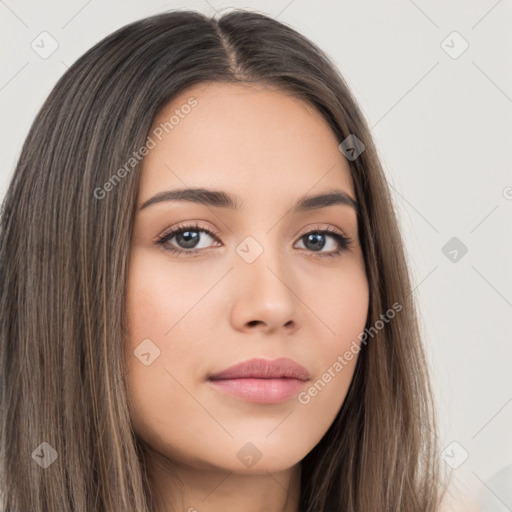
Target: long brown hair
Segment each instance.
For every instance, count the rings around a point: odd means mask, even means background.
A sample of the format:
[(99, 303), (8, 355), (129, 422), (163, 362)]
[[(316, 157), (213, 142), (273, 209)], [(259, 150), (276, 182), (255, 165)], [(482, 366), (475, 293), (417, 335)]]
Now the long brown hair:
[(0, 316), (0, 468), (2, 505), (7, 512), (90, 512), (153, 511), (155, 506), (144, 464), (144, 446), (131, 430), (123, 366), (126, 332), (125, 291), (140, 164), (126, 171), (108, 193), (97, 193), (146, 142), (154, 119), (162, 107), (183, 89), (198, 83), (243, 81), (273, 86), (312, 104), (324, 117), (341, 142), (352, 133), (366, 146), (363, 152), (349, 163), (359, 209), (359, 233), (371, 292), (367, 324), (370, 329), (395, 302), (401, 305), (400, 312), (362, 345), (351, 386), (337, 417), (321, 441), (302, 461), (300, 510), (306, 512), (434, 512), (439, 506), (441, 484), (434, 405), (401, 236), (388, 186), (367, 124), (340, 73), (321, 50), (293, 29), (260, 13), (236, 10), (214, 19), (193, 11), (173, 11), (149, 17), (122, 27), (87, 51), (59, 80), (32, 124), (2, 207), (0, 250), (1, 311)]

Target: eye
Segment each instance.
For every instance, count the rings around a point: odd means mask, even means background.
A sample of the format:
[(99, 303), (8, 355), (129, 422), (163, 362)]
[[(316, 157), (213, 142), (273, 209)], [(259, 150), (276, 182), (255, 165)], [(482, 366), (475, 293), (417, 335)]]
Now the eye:
[[(189, 255), (196, 254), (210, 247), (208, 239), (212, 239), (218, 241), (218, 236), (210, 230), (203, 227), (196, 223), (177, 227), (159, 237), (155, 244), (162, 246), (163, 249), (174, 254), (185, 254)], [(330, 257), (340, 255), (343, 251), (347, 250), (352, 240), (335, 229), (330, 227), (307, 232), (299, 238), (299, 242), (303, 242), (301, 249), (310, 250), (316, 257)], [(324, 251), (325, 247), (332, 250)], [(179, 244), (177, 248), (175, 244)], [(171, 242), (176, 239), (174, 243)]]
[[(299, 242), (301, 242), (306, 249), (311, 249), (315, 256), (326, 257), (339, 256), (343, 251), (347, 250), (352, 241), (350, 238), (342, 234), (333, 228), (327, 228), (310, 231), (300, 237)], [(321, 251), (326, 247), (331, 247), (331, 251)], [(326, 242), (329, 238), (332, 239), (330, 243)]]
[[(204, 243), (204, 239), (212, 238), (217, 239), (216, 235), (209, 230), (201, 227), (198, 223), (178, 227), (164, 234), (157, 239), (156, 244), (161, 245), (164, 250), (177, 254), (184, 253), (191, 254), (195, 254), (206, 248), (200, 246), (199, 242)], [(182, 244), (182, 247), (175, 247), (169, 243), (176, 237), (176, 243)], [(206, 233), (206, 235), (199, 235), (199, 233)]]

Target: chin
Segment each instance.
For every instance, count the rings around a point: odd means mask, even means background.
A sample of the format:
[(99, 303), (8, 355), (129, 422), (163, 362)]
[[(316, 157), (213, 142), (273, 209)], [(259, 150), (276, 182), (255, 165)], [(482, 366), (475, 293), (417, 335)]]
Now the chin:
[[(236, 447), (232, 450), (228, 448), (222, 452), (222, 456), (217, 459), (217, 466), (221, 459), (224, 470), (233, 471), (240, 474), (264, 474), (284, 471), (298, 464), (308, 453), (310, 449), (299, 450), (296, 443), (276, 438), (276, 443), (271, 442), (267, 439), (240, 442), (236, 441)], [(235, 455), (226, 457), (231, 452)]]

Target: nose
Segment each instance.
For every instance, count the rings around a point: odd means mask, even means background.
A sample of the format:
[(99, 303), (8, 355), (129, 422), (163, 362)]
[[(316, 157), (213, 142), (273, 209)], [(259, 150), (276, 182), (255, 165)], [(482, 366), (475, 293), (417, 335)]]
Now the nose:
[(238, 255), (232, 277), (235, 283), (234, 300), (230, 313), (232, 326), (240, 332), (255, 332), (259, 331), (269, 334), (282, 330), (284, 334), (290, 334), (299, 328), (300, 299), (300, 291), (298, 281), (294, 278), (292, 269), (284, 263), (282, 255), (275, 251), (265, 248), (261, 255), (250, 264)]

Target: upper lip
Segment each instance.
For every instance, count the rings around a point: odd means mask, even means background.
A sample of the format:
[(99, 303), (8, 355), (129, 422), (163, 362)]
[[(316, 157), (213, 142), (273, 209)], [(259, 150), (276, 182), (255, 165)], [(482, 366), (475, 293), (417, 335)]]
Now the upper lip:
[(260, 358), (253, 359), (242, 362), (228, 368), (220, 372), (214, 374), (209, 377), (212, 380), (232, 379), (243, 378), (292, 378), (305, 381), (310, 379), (310, 374), (305, 368), (291, 359), (283, 357), (271, 360)]

